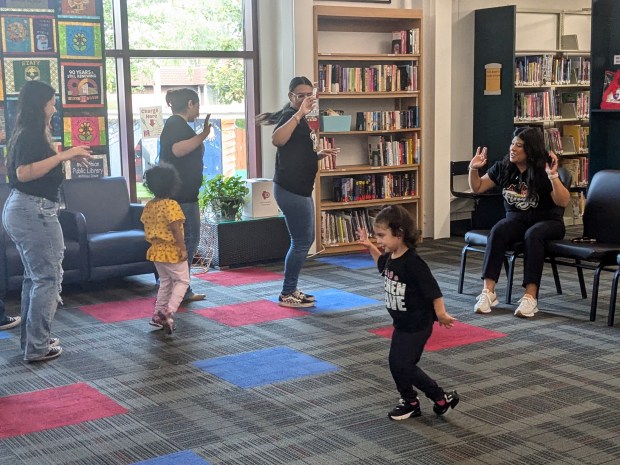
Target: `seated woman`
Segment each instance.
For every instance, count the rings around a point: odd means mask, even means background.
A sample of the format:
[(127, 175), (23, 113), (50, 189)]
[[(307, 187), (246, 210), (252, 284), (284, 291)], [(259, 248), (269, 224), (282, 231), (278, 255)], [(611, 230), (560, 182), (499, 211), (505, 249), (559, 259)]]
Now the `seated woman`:
[(538, 310), (537, 298), (545, 257), (545, 241), (564, 238), (565, 231), (563, 213), (570, 200), (570, 193), (561, 181), (558, 172), (558, 159), (554, 152), (546, 152), (542, 130), (534, 127), (522, 127), (515, 130), (508, 154), (501, 160), (493, 164), (485, 175), (480, 178), (478, 170), (487, 164), (487, 148), (478, 148), (469, 166), (469, 185), (473, 192), (480, 193), (497, 186), (501, 187), (507, 216), (492, 228), (487, 241), (482, 271), (483, 289), (474, 306), (475, 313), (487, 314), (498, 302), (495, 292), (495, 286), (500, 275), (505, 252), (516, 242), (524, 241), (524, 280), (525, 293), (515, 312), (515, 316), (527, 318), (533, 317)]

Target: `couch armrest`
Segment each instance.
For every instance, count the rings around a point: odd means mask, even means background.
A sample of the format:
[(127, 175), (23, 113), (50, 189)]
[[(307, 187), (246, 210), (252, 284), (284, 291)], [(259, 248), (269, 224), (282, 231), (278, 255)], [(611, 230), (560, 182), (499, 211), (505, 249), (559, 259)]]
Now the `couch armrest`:
[(80, 212), (73, 212), (68, 210), (60, 209), (58, 215), (59, 221), (65, 238), (81, 242), (82, 238), (86, 244), (86, 223), (84, 215)]
[(145, 206), (144, 204), (138, 203), (130, 203), (130, 209), (131, 225), (132, 229), (144, 229), (144, 226), (140, 219)]

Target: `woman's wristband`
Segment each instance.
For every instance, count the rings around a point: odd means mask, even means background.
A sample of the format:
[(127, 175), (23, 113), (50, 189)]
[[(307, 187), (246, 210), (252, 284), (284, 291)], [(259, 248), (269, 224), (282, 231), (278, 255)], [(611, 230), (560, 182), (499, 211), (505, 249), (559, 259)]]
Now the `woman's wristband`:
[(297, 123), (297, 125), (299, 125), (301, 121), (301, 118), (296, 114), (294, 114), (293, 117)]
[(548, 175), (548, 179), (551, 181), (555, 179), (558, 179), (559, 178), (559, 174), (557, 172), (556, 174)]
[(468, 166), (468, 171), (478, 171), (478, 168), (473, 168), (475, 167)]

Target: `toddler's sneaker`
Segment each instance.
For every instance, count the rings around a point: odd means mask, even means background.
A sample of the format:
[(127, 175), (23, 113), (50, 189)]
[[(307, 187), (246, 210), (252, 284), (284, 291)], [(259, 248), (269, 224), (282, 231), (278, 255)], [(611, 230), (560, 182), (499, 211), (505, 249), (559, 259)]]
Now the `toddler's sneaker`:
[(165, 334), (170, 335), (171, 335), (176, 328), (174, 321), (171, 315), (173, 314), (168, 314), (163, 321), (163, 329)]
[(292, 294), (285, 295), (281, 293), (279, 296), (279, 305), (284, 307), (297, 308), (304, 308), (311, 307), (315, 306), (315, 302), (307, 299), (296, 294), (295, 290)]
[(457, 391), (451, 391), (444, 394), (444, 401), (441, 405), (435, 402), (433, 408), (434, 412), (439, 416), (444, 415), (450, 408), (454, 409), (459, 402), (460, 398)]
[(477, 298), (476, 304), (474, 306), (474, 312), (481, 314), (487, 314), (491, 312), (491, 308), (499, 304), (496, 294), (492, 292), (485, 288)]
[(159, 314), (154, 315), (149, 323), (150, 325), (155, 327), (159, 329), (163, 329), (165, 318), (161, 313), (157, 313)]
[(527, 294), (525, 294), (523, 298), (519, 300), (519, 305), (515, 311), (514, 315), (518, 317), (526, 318), (530, 318), (534, 316), (538, 312), (537, 301), (536, 299)]
[(398, 405), (388, 413), (388, 417), (392, 420), (403, 420), (407, 419), (411, 417), (416, 417), (421, 416), (421, 412), (419, 399), (417, 398), (413, 401), (407, 401), (401, 398)]
[(296, 289), (292, 294), (301, 299), (304, 299), (311, 302), (315, 302), (316, 300), (314, 295), (307, 294), (298, 289)]

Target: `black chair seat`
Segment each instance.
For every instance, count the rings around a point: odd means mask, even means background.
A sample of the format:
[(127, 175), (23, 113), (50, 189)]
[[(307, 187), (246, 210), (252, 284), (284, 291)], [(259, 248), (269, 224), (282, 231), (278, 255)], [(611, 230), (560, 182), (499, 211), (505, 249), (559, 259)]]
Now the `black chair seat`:
[[(486, 247), (490, 230), (473, 230), (467, 232), (464, 238), (466, 243), (470, 246)], [(513, 244), (512, 243), (511, 250), (506, 252), (511, 254), (516, 252), (521, 253), (523, 250), (524, 243), (521, 241)]]
[(608, 264), (616, 263), (616, 258), (620, 251), (620, 245), (608, 243), (575, 243), (568, 240), (557, 240), (555, 241), (549, 241), (546, 245), (546, 249), (548, 253), (555, 256), (572, 259), (597, 262), (604, 262)]

